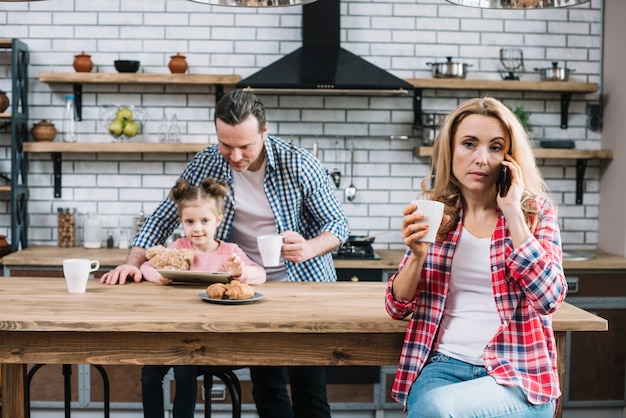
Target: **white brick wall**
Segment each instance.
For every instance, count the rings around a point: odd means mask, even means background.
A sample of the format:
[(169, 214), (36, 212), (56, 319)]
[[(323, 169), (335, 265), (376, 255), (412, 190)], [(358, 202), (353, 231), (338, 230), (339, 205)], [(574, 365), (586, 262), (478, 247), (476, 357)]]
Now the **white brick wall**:
[[(141, 59), (143, 72), (167, 73), (169, 58), (178, 51), (187, 56), (191, 73), (249, 75), (301, 45), (301, 7), (264, 9), (210, 6), (181, 0), (52, 0), (27, 3), (0, 2), (0, 38), (18, 37), (27, 43), (31, 51), (30, 82), (30, 125), (44, 118), (60, 124), (65, 94), (71, 92), (71, 85), (39, 83), (39, 72), (72, 72), (73, 55), (84, 51), (92, 55), (96, 71), (113, 73), (113, 61), (118, 58)], [(599, 82), (601, 68), (602, 0), (569, 9), (519, 12), (465, 8), (439, 0), (342, 0), (342, 46), (402, 78), (430, 78), (429, 62), (442, 62), (446, 56), (474, 65), (468, 69), (470, 78), (500, 79), (498, 53), (501, 47), (518, 47), (524, 50), (527, 72), (522, 78), (538, 80), (534, 67), (546, 67), (555, 60), (575, 70), (573, 80)], [(379, 248), (402, 248), (399, 232), (401, 208), (418, 192), (421, 179), (428, 171), (428, 160), (413, 158), (412, 149), (421, 143), (413, 129), (412, 97), (285, 95), (263, 95), (269, 111), (271, 132), (311, 147), (317, 141), (322, 161), (329, 168), (339, 168), (344, 175), (338, 195), (343, 202), (343, 190), (349, 183), (348, 149), (353, 142), (356, 148), (355, 183), (358, 189), (356, 201), (343, 203), (354, 234), (367, 234), (389, 229), (393, 232), (376, 239)], [(81, 221), (88, 211), (98, 211), (106, 229), (130, 228), (138, 210), (152, 211), (167, 192), (191, 155), (115, 154), (63, 154), (63, 198), (54, 199), (51, 156), (33, 153), (30, 157), (30, 244), (56, 244), (56, 207), (77, 207)], [(178, 115), (183, 142), (215, 142), (212, 114), (216, 92), (210, 87), (185, 86), (85, 85), (80, 141), (91, 142), (110, 140), (98, 119), (100, 106), (107, 104), (132, 104), (148, 108), (149, 116), (143, 140), (156, 141), (155, 135), (162, 113)], [(574, 161), (546, 160), (539, 163), (561, 208), (564, 244), (573, 248), (595, 248), (597, 241), (600, 163), (592, 160), (586, 171), (584, 205), (575, 205), (575, 165)], [(574, 139), (579, 148), (600, 149), (601, 133), (587, 130), (586, 102), (598, 100), (599, 94), (572, 97), (568, 130), (560, 130), (560, 98), (558, 94), (510, 92), (492, 94), (514, 107), (522, 104), (532, 112), (533, 135), (538, 139)], [(491, 92), (425, 90), (423, 108), (427, 111), (446, 112), (465, 99)], [(7, 129), (0, 132), (0, 172), (9, 173), (8, 152), (10, 141)], [(0, 52), (0, 89), (10, 92), (9, 54)], [(0, 233), (9, 234), (8, 193), (0, 203)], [(408, 135), (410, 139), (389, 139), (389, 135)], [(335, 156), (335, 142), (339, 145), (338, 162)]]

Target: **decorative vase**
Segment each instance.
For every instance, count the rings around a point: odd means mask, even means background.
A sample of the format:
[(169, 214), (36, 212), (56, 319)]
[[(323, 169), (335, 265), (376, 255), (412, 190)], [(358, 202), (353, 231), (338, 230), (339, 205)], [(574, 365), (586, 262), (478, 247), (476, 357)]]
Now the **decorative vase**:
[(31, 130), (31, 135), (35, 141), (53, 141), (57, 133), (55, 126), (51, 123), (44, 119), (37, 123), (33, 125), (33, 128)]
[(8, 97), (4, 91), (0, 90), (0, 113), (2, 113), (9, 107), (10, 103), (10, 101)]
[(179, 74), (183, 74), (188, 70), (188, 65), (186, 61), (186, 57), (182, 55), (178, 52), (175, 56), (171, 56), (171, 59), (168, 65), (169, 69), (170, 69), (171, 73)]
[(73, 66), (76, 72), (90, 72), (93, 67), (93, 63), (91, 60), (91, 56), (82, 51), (81, 54), (75, 55), (75, 60), (74, 58)]

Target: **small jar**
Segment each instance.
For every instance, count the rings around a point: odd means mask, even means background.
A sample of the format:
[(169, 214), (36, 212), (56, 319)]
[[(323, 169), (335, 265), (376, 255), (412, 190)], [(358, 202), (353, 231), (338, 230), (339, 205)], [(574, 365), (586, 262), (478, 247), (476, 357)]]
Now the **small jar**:
[(188, 65), (186, 61), (186, 56), (181, 55), (179, 51), (176, 55), (172, 56), (168, 66), (171, 72), (177, 74), (183, 74), (188, 70)]
[(93, 63), (91, 60), (91, 56), (82, 51), (81, 54), (76, 54), (73, 62), (73, 66), (76, 72), (91, 72), (93, 67)]
[(6, 110), (7, 110), (10, 104), (10, 101), (8, 97), (4, 91), (0, 90), (0, 113), (2, 113)]
[(61, 247), (76, 247), (76, 208), (58, 208), (58, 245)]
[(33, 128), (31, 130), (31, 135), (35, 141), (53, 141), (56, 136), (57, 132), (54, 124), (44, 119), (37, 123), (33, 125)]
[(83, 247), (90, 249), (94, 249), (101, 248), (102, 225), (100, 220), (95, 213), (89, 213), (83, 224)]

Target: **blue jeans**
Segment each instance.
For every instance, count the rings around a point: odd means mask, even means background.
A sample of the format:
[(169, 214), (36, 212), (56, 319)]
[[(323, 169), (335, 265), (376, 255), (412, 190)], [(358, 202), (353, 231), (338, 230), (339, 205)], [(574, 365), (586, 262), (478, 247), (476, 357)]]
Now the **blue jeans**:
[(472, 365), (439, 353), (434, 353), (428, 361), (418, 377), (411, 387), (408, 399), (408, 418), (441, 418), (445, 417), (464, 418), (476, 417), (485, 418), (499, 417), (516, 418), (552, 418), (555, 410), (556, 401), (541, 405), (536, 405), (529, 403), (521, 388), (517, 386), (506, 386), (498, 384), (492, 377), (488, 375), (484, 367)]
[[(172, 366), (147, 365), (142, 368), (141, 382), (142, 384), (142, 399), (144, 411), (144, 418), (163, 418), (164, 414), (163, 379)], [(173, 405), (173, 414), (174, 418), (193, 418), (196, 404), (197, 392), (197, 380), (198, 370), (197, 366), (174, 366), (175, 385), (175, 395)]]
[[(253, 395), (259, 417), (264, 418), (330, 418), (330, 407), (327, 401), (325, 367), (250, 367), (251, 380), (253, 384)], [(290, 383), (292, 400), (290, 401), (286, 387), (287, 383)]]

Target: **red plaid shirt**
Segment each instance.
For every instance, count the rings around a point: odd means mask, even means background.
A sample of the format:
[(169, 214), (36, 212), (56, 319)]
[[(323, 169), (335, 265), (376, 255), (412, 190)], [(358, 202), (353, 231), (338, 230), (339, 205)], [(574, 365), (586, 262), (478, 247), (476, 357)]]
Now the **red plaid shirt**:
[[(562, 267), (562, 253), (559, 228), (555, 209), (547, 200), (538, 198), (536, 203), (539, 210), (533, 234), (518, 248), (514, 249), (502, 213), (491, 239), (490, 256), (492, 286), (495, 302), (501, 321), (501, 326), (484, 350), (483, 359), (487, 372), (500, 384), (521, 387), (532, 404), (542, 404), (559, 398), (560, 392), (556, 360), (556, 345), (552, 328), (552, 316), (566, 296), (567, 286)], [(452, 260), (462, 228), (462, 210), (460, 210), (456, 227), (451, 230), (445, 241), (437, 241), (431, 246), (423, 267), (415, 299), (409, 300), (393, 297), (391, 286), (394, 276), (389, 281), (386, 296), (386, 309), (393, 319), (403, 319), (413, 313), (408, 326), (397, 372), (392, 390), (392, 397), (406, 407), (409, 390), (427, 360), (441, 321), (447, 294)], [(402, 269), (410, 252), (408, 250), (397, 271)]]

